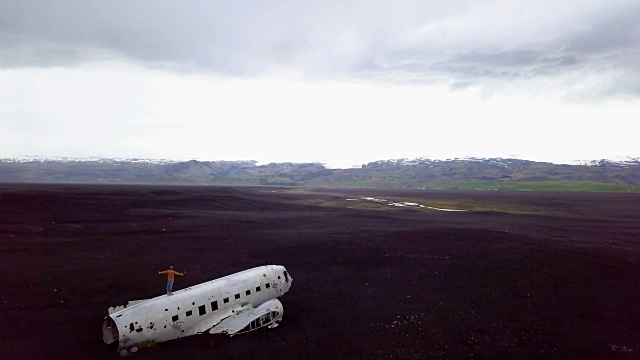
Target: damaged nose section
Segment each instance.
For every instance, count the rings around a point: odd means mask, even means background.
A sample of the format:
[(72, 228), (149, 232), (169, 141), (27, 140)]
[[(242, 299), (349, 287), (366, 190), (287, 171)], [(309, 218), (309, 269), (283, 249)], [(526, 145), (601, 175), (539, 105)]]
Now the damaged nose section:
[(287, 270), (284, 270), (283, 272), (285, 279), (285, 288), (287, 292), (290, 288), (292, 284), (293, 279), (292, 276), (290, 276)]
[(118, 341), (119, 337), (119, 333), (116, 325), (109, 315), (103, 320), (102, 329), (103, 335), (103, 339), (104, 343), (108, 345)]

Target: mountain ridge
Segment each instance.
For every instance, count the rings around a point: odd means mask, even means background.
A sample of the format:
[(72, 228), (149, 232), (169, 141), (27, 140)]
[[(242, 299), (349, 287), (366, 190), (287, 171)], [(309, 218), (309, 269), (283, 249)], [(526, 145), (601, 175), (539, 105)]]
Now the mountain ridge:
[(260, 164), (254, 160), (228, 161), (215, 161), (124, 158), (56, 158), (32, 157), (28, 158), (0, 158), (0, 183), (18, 183), (161, 184), (259, 185), (309, 186), (322, 187), (386, 187), (411, 188), (496, 188), (518, 189), (525, 184), (563, 184), (562, 188), (571, 188), (570, 183), (579, 184), (576, 189), (595, 184), (617, 186), (618, 191), (639, 191), (640, 185), (640, 158), (628, 158), (624, 160), (600, 160), (586, 161), (581, 164), (558, 164), (513, 158), (457, 158), (444, 160), (424, 158), (379, 160), (367, 163), (358, 168), (330, 169), (319, 163), (301, 163), (287, 162)]
[[(421, 157), (411, 158), (401, 158), (382, 160), (378, 160), (355, 166), (343, 167), (339, 169), (350, 169), (360, 167), (368, 164), (381, 162), (394, 163), (400, 165), (418, 165), (433, 162), (456, 161), (474, 161), (478, 162), (487, 161), (509, 161), (546, 163), (558, 165), (576, 165), (599, 166), (627, 166), (640, 165), (640, 157), (633, 157), (629, 156), (612, 159), (573, 160), (569, 162), (537, 161), (533, 160), (522, 159), (515, 157), (470, 157), (438, 158)], [(36, 156), (15, 156), (0, 158), (0, 162), (91, 162), (114, 163), (137, 163), (166, 164), (195, 161), (202, 162), (229, 162), (249, 164), (259, 166), (257, 160), (198, 160), (194, 159), (186, 160), (179, 159), (123, 157), (58, 157)], [(318, 160), (313, 162), (302, 162), (298, 163), (292, 162), (272, 162), (261, 165), (276, 164), (324, 164)]]

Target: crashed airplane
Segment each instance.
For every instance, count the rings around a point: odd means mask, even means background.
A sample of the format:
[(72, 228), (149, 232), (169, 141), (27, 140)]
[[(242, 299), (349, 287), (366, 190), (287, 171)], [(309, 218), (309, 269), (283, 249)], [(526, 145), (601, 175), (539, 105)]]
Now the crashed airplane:
[(109, 308), (109, 315), (105, 317), (102, 325), (103, 341), (107, 344), (118, 342), (118, 350), (124, 354), (161, 342), (202, 333), (234, 335), (255, 330), (265, 326), (273, 328), (279, 325), (283, 316), (283, 306), (277, 298), (281, 296), (291, 288), (292, 278), (283, 266), (267, 265), (250, 269), (174, 292), (172, 296), (164, 295), (146, 300), (131, 301), (126, 305)]

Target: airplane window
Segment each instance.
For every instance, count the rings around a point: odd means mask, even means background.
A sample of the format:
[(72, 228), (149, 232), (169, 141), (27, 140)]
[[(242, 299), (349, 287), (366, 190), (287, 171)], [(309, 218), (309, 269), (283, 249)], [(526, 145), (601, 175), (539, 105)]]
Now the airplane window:
[(252, 291), (248, 290), (245, 292), (247, 297), (249, 295), (252, 293), (250, 292)]
[(281, 276), (278, 276), (278, 279), (281, 279)]
[(178, 315), (174, 315), (173, 317), (172, 315), (172, 321), (175, 322), (179, 320), (179, 316)]
[(201, 316), (206, 314), (206, 310), (205, 305), (202, 305), (198, 307), (200, 317)]
[(256, 287), (256, 292), (257, 292), (261, 291), (261, 287), (259, 286)]
[(235, 299), (239, 299), (240, 298), (240, 294), (235, 294), (234, 298), (235, 296)]
[(217, 301), (213, 301), (212, 303), (211, 301), (211, 305), (212, 311), (214, 311), (218, 310), (218, 306)]
[(192, 315), (192, 311), (190, 310), (186, 312), (186, 316), (191, 316)]
[(229, 301), (229, 298), (224, 298), (223, 302), (226, 303), (230, 302)]
[(270, 288), (270, 284), (268, 283), (266, 284), (265, 285), (266, 288)]

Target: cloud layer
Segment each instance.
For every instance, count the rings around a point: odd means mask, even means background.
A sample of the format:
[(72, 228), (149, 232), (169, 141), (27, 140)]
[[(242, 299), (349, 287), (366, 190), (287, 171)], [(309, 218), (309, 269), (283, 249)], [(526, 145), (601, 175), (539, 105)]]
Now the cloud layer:
[(156, 0), (116, 1), (61, 0), (55, 1), (20, 0), (0, 2), (0, 68), (48, 67), (71, 67), (88, 62), (117, 59), (178, 71), (195, 72), (204, 71), (225, 76), (250, 77), (276, 73), (289, 73), (316, 78), (342, 78), (385, 82), (445, 84), (453, 91), (477, 86), (490, 93), (504, 91), (512, 86), (536, 92), (552, 91), (561, 96), (585, 99), (640, 96), (640, 2), (635, 0), (501, 1), (474, 2), (470, 1), (319, 1), (160, 1)]

